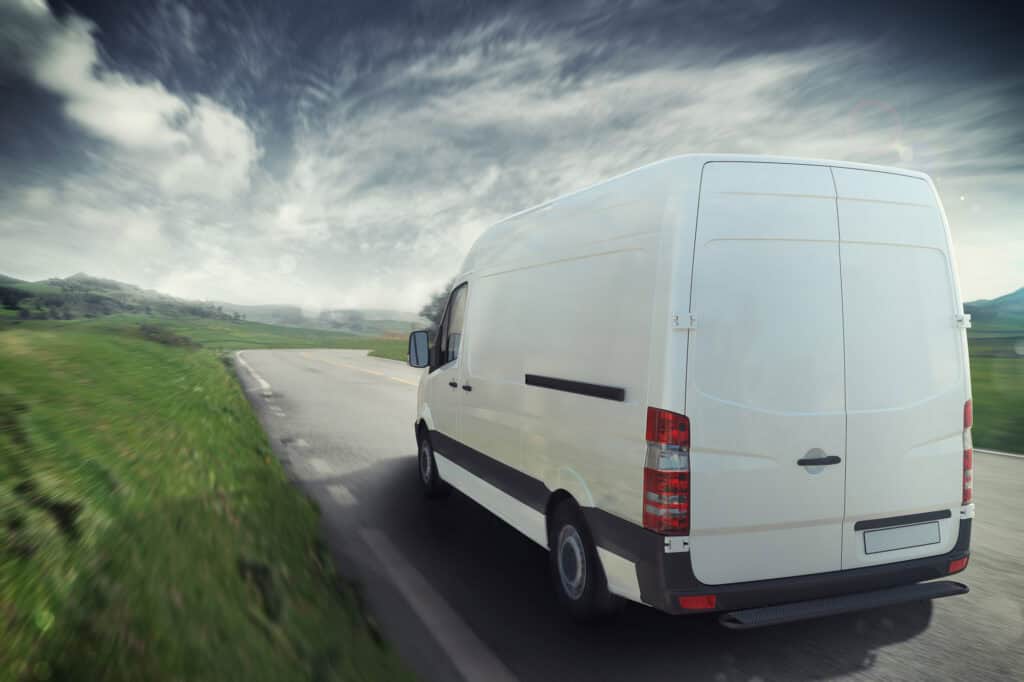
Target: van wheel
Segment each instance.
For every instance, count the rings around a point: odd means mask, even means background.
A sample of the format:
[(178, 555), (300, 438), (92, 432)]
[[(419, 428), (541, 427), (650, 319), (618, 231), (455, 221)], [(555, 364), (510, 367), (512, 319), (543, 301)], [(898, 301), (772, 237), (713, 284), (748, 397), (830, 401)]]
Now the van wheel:
[(432, 447), (429, 437), (424, 434), (420, 439), (418, 453), (418, 466), (419, 478), (425, 497), (432, 498), (442, 497), (450, 493), (451, 488), (441, 478), (438, 472)]
[(576, 504), (567, 499), (554, 510), (549, 528), (549, 562), (553, 583), (560, 602), (574, 620), (586, 622), (598, 620), (615, 612), (624, 604), (624, 600), (608, 591), (607, 582), (589, 531)]

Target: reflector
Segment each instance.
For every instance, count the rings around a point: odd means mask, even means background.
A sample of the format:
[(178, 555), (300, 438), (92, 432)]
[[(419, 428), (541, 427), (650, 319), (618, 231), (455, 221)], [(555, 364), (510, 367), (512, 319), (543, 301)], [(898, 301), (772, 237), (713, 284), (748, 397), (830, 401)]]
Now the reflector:
[(678, 601), (681, 608), (693, 610), (703, 610), (716, 608), (716, 595), (698, 595), (696, 596), (687, 596), (679, 597)]

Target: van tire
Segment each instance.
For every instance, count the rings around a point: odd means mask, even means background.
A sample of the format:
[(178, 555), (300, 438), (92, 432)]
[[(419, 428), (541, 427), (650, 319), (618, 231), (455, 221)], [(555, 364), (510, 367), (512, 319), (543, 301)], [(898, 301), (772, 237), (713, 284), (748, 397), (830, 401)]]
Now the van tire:
[(417, 462), (417, 471), (422, 490), (426, 498), (438, 498), (446, 496), (451, 493), (451, 487), (442, 480), (438, 471), (435, 457), (429, 435), (423, 433), (419, 438)]
[(548, 526), (549, 538), (549, 565), (552, 579), (559, 601), (573, 620), (580, 622), (591, 622), (603, 619), (617, 612), (624, 603), (623, 599), (609, 592), (606, 579), (592, 537), (579, 509), (573, 500), (567, 499), (555, 506)]

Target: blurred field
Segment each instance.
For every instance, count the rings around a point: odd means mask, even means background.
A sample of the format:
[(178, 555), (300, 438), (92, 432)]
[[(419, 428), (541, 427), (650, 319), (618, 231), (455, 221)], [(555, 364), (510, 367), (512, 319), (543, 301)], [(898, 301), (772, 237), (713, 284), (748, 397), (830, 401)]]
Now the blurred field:
[(364, 617), (354, 590), (338, 581), (317, 535), (317, 511), (289, 484), (231, 371), (214, 352), (200, 348), (195, 341), (220, 349), (269, 345), (352, 347), (345, 336), (265, 329), (266, 325), (199, 320), (140, 328), (140, 319), (106, 318), (91, 321), (0, 323), (0, 641), (0, 679), (208, 680), (403, 679), (410, 677)]
[(62, 329), (68, 326), (82, 330), (92, 329), (120, 333), (129, 332), (144, 324), (158, 326), (179, 335), (186, 336), (197, 344), (214, 351), (230, 351), (251, 348), (347, 348), (370, 349), (371, 355), (406, 360), (408, 337), (404, 335), (387, 338), (377, 338), (339, 332), (273, 325), (253, 322), (197, 317), (167, 317), (125, 314), (89, 319), (65, 321), (49, 320), (35, 320), (17, 321), (14, 317), (0, 318), (0, 330), (5, 327), (41, 330)]
[(78, 273), (69, 277), (30, 282), (0, 274), (0, 314), (0, 318), (12, 317), (24, 320), (59, 320), (90, 319), (115, 315), (142, 315), (166, 318), (204, 318), (224, 321), (247, 320), (271, 325), (337, 332), (373, 337), (405, 336), (413, 329), (422, 327), (429, 322), (413, 313), (386, 309), (343, 309), (323, 310), (316, 313), (305, 311), (298, 305), (281, 304), (241, 305), (224, 302), (202, 301), (181, 299), (127, 283)]
[(976, 447), (1015, 453), (1024, 453), (1024, 359), (981, 357), (972, 357), (971, 364), (975, 420), (972, 435)]
[(980, 325), (969, 332), (969, 342), (975, 422), (972, 435), (977, 447), (1024, 454), (1024, 332), (993, 329), (991, 325)]

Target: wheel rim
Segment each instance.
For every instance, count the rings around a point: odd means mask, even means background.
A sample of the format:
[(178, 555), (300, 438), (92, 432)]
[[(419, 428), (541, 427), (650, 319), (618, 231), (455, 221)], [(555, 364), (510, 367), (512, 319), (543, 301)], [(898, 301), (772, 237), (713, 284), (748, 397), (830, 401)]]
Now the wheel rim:
[(421, 478), (424, 484), (430, 485), (432, 478), (432, 460), (430, 446), (427, 441), (423, 441), (420, 447), (419, 456), (419, 466)]
[(562, 588), (568, 597), (574, 600), (580, 599), (586, 586), (587, 572), (586, 560), (582, 538), (576, 528), (570, 525), (566, 525), (560, 531), (558, 541), (558, 571)]

